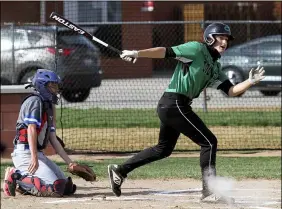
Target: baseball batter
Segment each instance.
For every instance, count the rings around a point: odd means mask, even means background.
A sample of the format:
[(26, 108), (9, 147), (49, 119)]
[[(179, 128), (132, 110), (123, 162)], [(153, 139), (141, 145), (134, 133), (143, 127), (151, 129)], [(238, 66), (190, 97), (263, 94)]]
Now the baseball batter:
[(66, 177), (58, 166), (44, 155), (43, 151), (50, 142), (54, 149), (67, 164), (70, 172), (74, 172), (74, 168), (80, 168), (80, 166), (72, 161), (64, 150), (62, 146), (57, 139), (56, 135), (54, 114), (55, 110), (54, 105), (57, 104), (60, 98), (59, 93), (60, 78), (52, 71), (44, 69), (39, 69), (36, 73), (32, 81), (32, 87), (34, 87), (36, 91), (25, 99), (21, 106), (16, 126), (16, 135), (13, 142), (14, 144), (14, 150), (11, 155), (13, 161), (14, 167), (7, 167), (5, 174), (3, 188), (5, 195), (10, 196), (15, 196), (16, 191), (26, 194), (37, 196), (62, 197), (64, 195), (69, 195), (74, 194), (76, 190), (76, 186), (70, 177)]
[(241, 83), (233, 85), (222, 71), (221, 66), (218, 60), (223, 52), (227, 49), (228, 45), (234, 38), (228, 25), (221, 23), (212, 23), (204, 30), (204, 42), (188, 42), (177, 46), (169, 47), (159, 47), (136, 51), (124, 50), (120, 56), (123, 60), (136, 62), (137, 58), (173, 58), (179, 60), (169, 84), (158, 103), (157, 110), (160, 121), (159, 141), (157, 145), (146, 149), (140, 152), (120, 165), (109, 165), (108, 170), (112, 191), (117, 196), (121, 196), (121, 186), (128, 173), (141, 166), (170, 156), (174, 149), (181, 132), (201, 147), (200, 158), (200, 163), (202, 174), (203, 189), (202, 190), (202, 200), (211, 195), (212, 191), (208, 187), (207, 178), (216, 175), (216, 166), (217, 138), (197, 115), (193, 111), (191, 107), (193, 99), (198, 97), (203, 90), (208, 87), (212, 87), (224, 92), (229, 96), (234, 97), (244, 92), (249, 88), (264, 78), (264, 71), (262, 67), (258, 67), (250, 70), (249, 78)]

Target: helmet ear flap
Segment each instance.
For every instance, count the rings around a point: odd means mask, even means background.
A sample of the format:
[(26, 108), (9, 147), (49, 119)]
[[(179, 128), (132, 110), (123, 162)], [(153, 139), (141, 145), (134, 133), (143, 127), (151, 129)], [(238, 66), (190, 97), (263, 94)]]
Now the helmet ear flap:
[(215, 39), (212, 34), (208, 34), (208, 37), (205, 38), (205, 42), (209, 45), (210, 45), (214, 44), (215, 40)]

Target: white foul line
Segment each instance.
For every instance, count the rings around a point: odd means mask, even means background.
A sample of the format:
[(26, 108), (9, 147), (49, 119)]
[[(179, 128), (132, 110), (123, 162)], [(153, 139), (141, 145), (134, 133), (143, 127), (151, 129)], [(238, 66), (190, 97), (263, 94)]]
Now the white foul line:
[(127, 200), (159, 200), (163, 201), (163, 199), (150, 198), (144, 197), (95, 197), (91, 198), (85, 198), (79, 199), (77, 198), (73, 199), (69, 198), (60, 200), (52, 200), (43, 202), (43, 203), (47, 203), (51, 204), (60, 203), (77, 202), (82, 202), (96, 200), (118, 200), (118, 201), (122, 200), (126, 201)]
[[(136, 200), (161, 201), (161, 202), (169, 200), (170, 201), (167, 197), (162, 198), (142, 197), (103, 197), (99, 196), (101, 197), (83, 198), (80, 199), (76, 198), (71, 198), (55, 200), (54, 199), (45, 201), (42, 203), (56, 204), (60, 203), (81, 202), (85, 202), (82, 204), (95, 204), (98, 203), (92, 200), (108, 201), (106, 200), (113, 201), (125, 201)], [(195, 189), (179, 190), (171, 190), (157, 191), (149, 193), (149, 195), (162, 196), (167, 196), (167, 195), (171, 196), (186, 197), (184, 196), (191, 197), (195, 197), (191, 199), (188, 198), (183, 200), (184, 199), (176, 199), (175, 202), (183, 202), (200, 203), (199, 198), (194, 198), (200, 196), (200, 194), (190, 194), (194, 192), (199, 192), (203, 189), (199, 188), (193, 188)], [(276, 205), (281, 203), (281, 199), (272, 197), (267, 197), (247, 196), (234, 196), (235, 200), (235, 204), (250, 204), (258, 202), (255, 199), (259, 198), (262, 201), (258, 201), (261, 206), (246, 206), (246, 208), (261, 209), (271, 209), (267, 207), (261, 207), (264, 205)], [(261, 189), (255, 188), (257, 189), (232, 189), (232, 191), (244, 191), (248, 190), (259, 191), (257, 190), (264, 191), (277, 191), (281, 192), (281, 190)], [(182, 194), (186, 192), (188, 194)], [(263, 201), (264, 198), (265, 201)]]
[[(203, 189), (199, 188), (194, 188), (194, 189), (178, 190), (168, 190), (152, 192), (151, 194), (174, 194), (183, 193), (188, 192), (186, 193), (193, 192), (199, 192)], [(237, 188), (230, 190), (227, 191), (266, 191), (281, 192), (281, 190), (271, 189), (256, 188), (252, 189), (245, 189), (241, 188), (243, 189), (238, 188), (236, 189)]]

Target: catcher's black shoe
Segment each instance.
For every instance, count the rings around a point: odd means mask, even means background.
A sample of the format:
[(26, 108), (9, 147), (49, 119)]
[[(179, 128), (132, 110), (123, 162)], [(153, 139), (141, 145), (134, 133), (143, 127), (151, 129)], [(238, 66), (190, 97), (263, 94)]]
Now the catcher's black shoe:
[(123, 178), (122, 175), (117, 171), (118, 165), (108, 165), (108, 173), (110, 181), (111, 188), (114, 194), (118, 197), (121, 195), (121, 186), (124, 180), (124, 176)]
[(64, 195), (71, 195), (75, 193), (77, 188), (75, 184), (74, 185), (71, 177), (68, 177), (66, 182), (64, 191)]

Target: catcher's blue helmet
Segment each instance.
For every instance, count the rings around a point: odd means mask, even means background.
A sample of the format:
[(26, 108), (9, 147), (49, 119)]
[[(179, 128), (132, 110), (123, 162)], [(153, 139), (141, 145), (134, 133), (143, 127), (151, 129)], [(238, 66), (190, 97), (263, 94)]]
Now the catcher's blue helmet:
[(44, 69), (38, 69), (34, 76), (32, 80), (32, 85), (39, 93), (43, 99), (43, 100), (53, 102), (51, 103), (58, 104), (59, 98), (61, 97), (57, 95), (57, 93), (52, 92), (47, 86), (47, 84), (51, 82), (59, 85), (60, 87), (61, 81), (58, 75), (54, 72), (50, 70)]
[(224, 35), (228, 37), (229, 39), (227, 40), (234, 40), (234, 38), (231, 33), (230, 27), (227, 25), (223, 23), (213, 23), (209, 25), (208, 25), (204, 32), (204, 41), (209, 45), (210, 45), (214, 44), (215, 40), (214, 34), (215, 35)]

